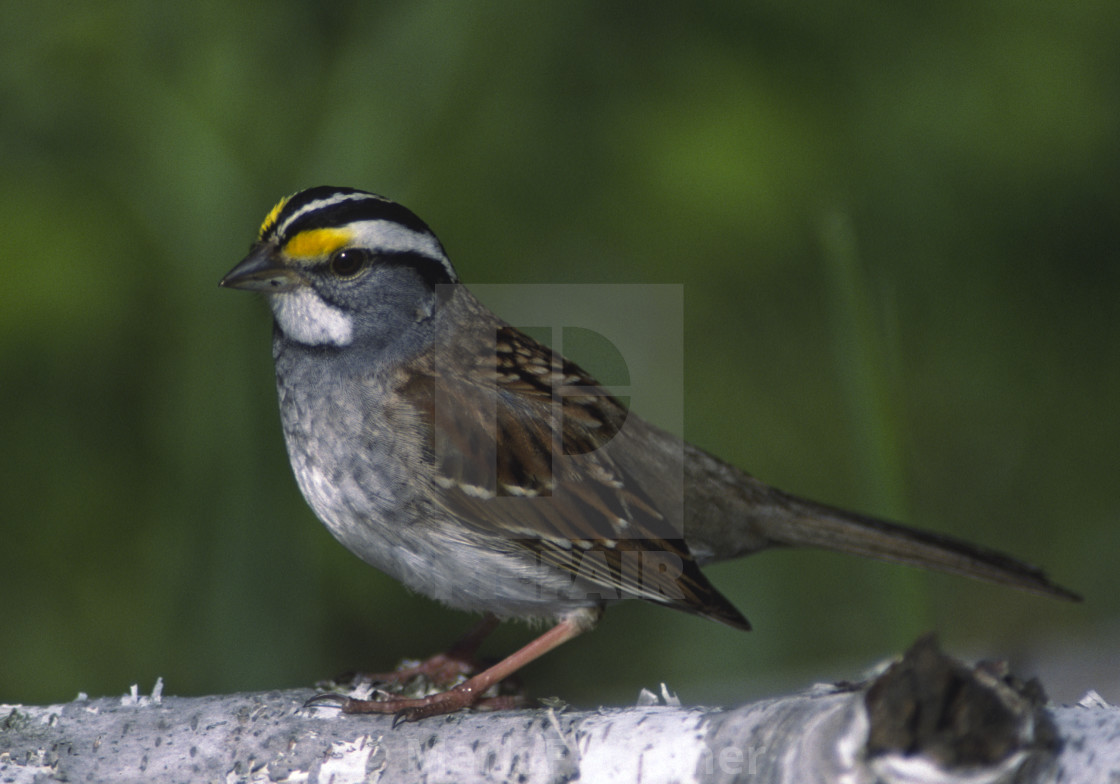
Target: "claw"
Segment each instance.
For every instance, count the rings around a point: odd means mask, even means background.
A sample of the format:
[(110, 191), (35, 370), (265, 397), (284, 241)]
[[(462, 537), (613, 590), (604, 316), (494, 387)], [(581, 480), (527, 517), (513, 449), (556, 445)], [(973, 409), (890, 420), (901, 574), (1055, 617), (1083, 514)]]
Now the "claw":
[(317, 703), (327, 702), (329, 701), (338, 703), (335, 707), (342, 709), (345, 713), (346, 705), (352, 699), (340, 694), (327, 692), (315, 695), (307, 700), (303, 706), (305, 708), (318, 707)]
[[(397, 727), (402, 723), (450, 713), (471, 707), (478, 707), (491, 710), (517, 707), (521, 700), (515, 696), (494, 695), (489, 692), (520, 667), (591, 627), (598, 616), (584, 613), (573, 613), (524, 647), (492, 666), (448, 690), (417, 699), (391, 695), (386, 699), (356, 699), (329, 692), (313, 697), (308, 703), (330, 700), (338, 700), (344, 714), (368, 713), (393, 714), (392, 726)], [(432, 661), (436, 670), (444, 668), (449, 658), (453, 661), (462, 660), (465, 649), (473, 646), (494, 623), (493, 618), (486, 618), (477, 631), (468, 637), (453, 657), (434, 657)]]

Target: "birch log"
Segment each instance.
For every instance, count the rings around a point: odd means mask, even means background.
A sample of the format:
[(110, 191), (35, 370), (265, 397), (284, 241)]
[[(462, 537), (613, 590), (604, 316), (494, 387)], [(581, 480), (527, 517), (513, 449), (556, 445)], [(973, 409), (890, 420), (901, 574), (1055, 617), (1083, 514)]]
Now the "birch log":
[(489, 713), (464, 712), (393, 727), (392, 716), (343, 716), (337, 708), (303, 706), (313, 692), (306, 690), (189, 698), (131, 694), (121, 698), (86, 699), (50, 706), (0, 705), (0, 782), (366, 782), (708, 782), (938, 782), (942, 784), (1055, 781), (1096, 783), (1120, 780), (1120, 710), (1091, 697), (1074, 706), (1049, 706), (1038, 683), (1021, 683), (996, 665), (966, 666), (941, 654), (932, 640), (923, 639), (875, 679), (862, 683), (819, 686), (802, 693), (725, 709), (678, 706), (670, 696), (633, 707), (583, 711), (549, 708)]

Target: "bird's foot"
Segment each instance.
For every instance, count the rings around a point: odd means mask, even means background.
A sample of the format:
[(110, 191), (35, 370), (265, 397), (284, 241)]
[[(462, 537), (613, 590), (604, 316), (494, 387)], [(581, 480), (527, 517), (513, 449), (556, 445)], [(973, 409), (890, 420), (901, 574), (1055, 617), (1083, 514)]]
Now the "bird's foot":
[(497, 688), (492, 688), (479, 692), (469, 680), (454, 688), (419, 698), (400, 697), (382, 691), (383, 698), (374, 699), (360, 699), (336, 693), (326, 693), (317, 695), (306, 702), (304, 707), (311, 707), (323, 703), (335, 703), (345, 714), (395, 714), (393, 726), (433, 716), (443, 715), (468, 708), (486, 711), (507, 710), (526, 706), (527, 702), (522, 694), (497, 694)]
[[(335, 694), (324, 694), (309, 701), (309, 705), (322, 701), (336, 701), (345, 713), (395, 713), (394, 727), (403, 722), (454, 712), (471, 706), (498, 709), (517, 707), (523, 702), (523, 697), (503, 695), (498, 691), (501, 684), (521, 667), (591, 627), (600, 613), (580, 612), (569, 614), (550, 629), (514, 653), (488, 668), (449, 688), (436, 689), (436, 693), (414, 695), (385, 693), (385, 699), (367, 699)], [(496, 623), (489, 616), (477, 629), (456, 647), (460, 651), (477, 649), (477, 642)], [(436, 670), (442, 669), (437, 661)], [(465, 657), (453, 655), (456, 659)]]

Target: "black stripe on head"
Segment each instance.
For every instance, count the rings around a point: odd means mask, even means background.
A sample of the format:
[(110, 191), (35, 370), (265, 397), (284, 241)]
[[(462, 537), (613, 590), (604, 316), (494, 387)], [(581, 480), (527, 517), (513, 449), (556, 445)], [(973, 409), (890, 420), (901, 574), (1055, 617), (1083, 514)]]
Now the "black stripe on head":
[(422, 254), (407, 252), (380, 254), (378, 258), (378, 263), (412, 268), (419, 274), (428, 288), (435, 292), (437, 285), (458, 283), (458, 279), (452, 277), (446, 265), (442, 262)]
[[(395, 222), (411, 230), (422, 233), (432, 234), (428, 225), (406, 207), (378, 195), (352, 188), (328, 186), (318, 186), (296, 193), (285, 202), (271, 225), (264, 233), (261, 239), (276, 239), (282, 243), (287, 239), (303, 231), (343, 226), (352, 222), (362, 220), (385, 220)], [(322, 202), (322, 206), (315, 207), (316, 202)], [(277, 236), (282, 230), (283, 236)]]

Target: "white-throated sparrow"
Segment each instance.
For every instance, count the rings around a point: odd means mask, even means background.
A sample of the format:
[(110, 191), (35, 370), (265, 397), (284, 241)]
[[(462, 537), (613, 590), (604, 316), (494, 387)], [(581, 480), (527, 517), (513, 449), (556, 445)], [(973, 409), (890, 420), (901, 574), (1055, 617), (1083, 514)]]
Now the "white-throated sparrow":
[(1050, 582), (1041, 570), (990, 549), (789, 496), (630, 414), (577, 366), (495, 317), (460, 282), (437, 237), (413, 212), (383, 197), (350, 188), (314, 187), (283, 199), (268, 213), (250, 253), (220, 284), (267, 294), (274, 317), (273, 347), (283, 429), (294, 473), (307, 502), (336, 538), (357, 555), (417, 591), (454, 607), (510, 618), (540, 618), (557, 623), (526, 647), (450, 691), (422, 699), (346, 700), (347, 711), (398, 713), (407, 719), (442, 713), (470, 705), (488, 688), (531, 660), (595, 625), (604, 607), (623, 598), (642, 598), (747, 630), (750, 624), (706, 579), (699, 566), (777, 546), (820, 547), (962, 574), (1068, 599), (1077, 595)]

